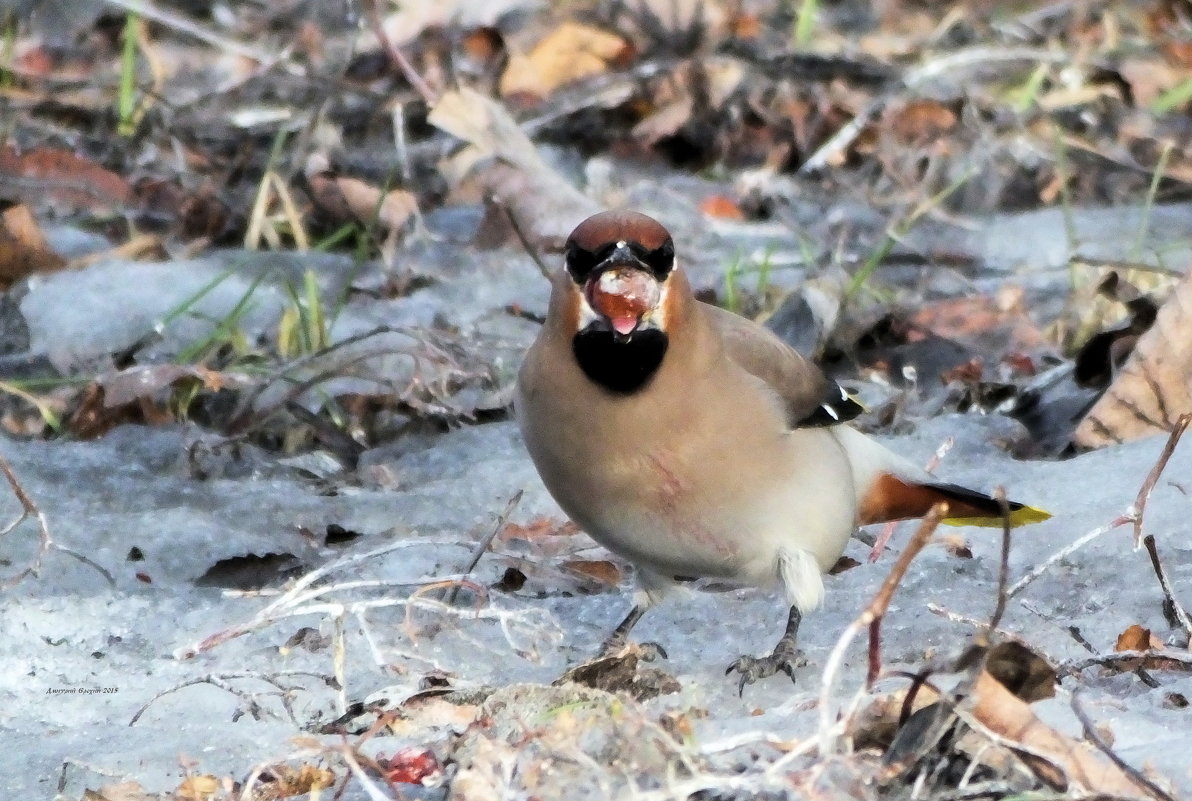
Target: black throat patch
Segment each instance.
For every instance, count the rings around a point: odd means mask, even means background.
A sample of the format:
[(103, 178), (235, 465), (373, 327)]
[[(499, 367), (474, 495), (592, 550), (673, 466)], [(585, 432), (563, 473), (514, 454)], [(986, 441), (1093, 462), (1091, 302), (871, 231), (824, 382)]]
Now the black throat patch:
[(645, 329), (634, 333), (628, 341), (617, 342), (611, 330), (589, 327), (573, 337), (573, 352), (582, 370), (592, 381), (613, 392), (621, 394), (630, 394), (639, 390), (650, 380), (660, 366), (668, 346), (668, 337), (664, 332), (656, 329)]

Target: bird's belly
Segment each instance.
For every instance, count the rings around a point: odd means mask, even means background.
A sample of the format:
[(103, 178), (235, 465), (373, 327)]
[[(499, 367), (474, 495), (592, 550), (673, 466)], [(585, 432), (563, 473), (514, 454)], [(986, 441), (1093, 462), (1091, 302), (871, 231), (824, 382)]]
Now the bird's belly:
[[(783, 549), (802, 548), (812, 553), (825, 570), (839, 557), (852, 530), (855, 512), (851, 488), (824, 485), (824, 462), (838, 456), (831, 437), (821, 430), (778, 434), (775, 441), (760, 442), (771, 452), (756, 460), (727, 459), (719, 452), (696, 453), (658, 446), (604, 461), (605, 469), (595, 472), (590, 461), (563, 454), (535, 454), (535, 458), (550, 461), (548, 488), (564, 510), (599, 543), (631, 561), (661, 575), (723, 577), (755, 585), (768, 585), (777, 579), (778, 556)], [(816, 465), (801, 464), (794, 455), (807, 452), (808, 445), (819, 445)]]

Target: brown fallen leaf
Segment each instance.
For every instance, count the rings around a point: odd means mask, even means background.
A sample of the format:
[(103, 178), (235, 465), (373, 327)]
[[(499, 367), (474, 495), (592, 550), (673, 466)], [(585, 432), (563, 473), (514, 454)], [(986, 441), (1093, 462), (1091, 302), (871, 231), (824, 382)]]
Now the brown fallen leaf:
[(56, 271), (62, 269), (66, 263), (65, 259), (51, 249), (35, 219), (26, 205), (15, 205), (4, 210), (0, 217), (0, 290), (7, 290), (15, 282), (31, 274)]
[(712, 218), (741, 221), (745, 219), (745, 215), (738, 204), (731, 198), (724, 195), (711, 195), (699, 203), (699, 210), (705, 215)]
[(1163, 642), (1157, 638), (1147, 629), (1138, 624), (1132, 624), (1119, 634), (1114, 647), (1114, 651), (1142, 651), (1163, 648)]
[(522, 94), (542, 99), (561, 86), (606, 72), (613, 66), (626, 63), (632, 56), (632, 46), (620, 36), (593, 26), (572, 22), (565, 22), (548, 34), (526, 54), (513, 53), (499, 83), (500, 94), (504, 97)]
[(87, 210), (100, 213), (127, 206), (131, 198), (132, 190), (128, 182), (113, 172), (66, 150), (44, 147), (33, 148), (19, 153), (9, 145), (0, 148), (0, 177), (13, 193), (28, 203), (38, 206), (49, 204), (64, 212)]
[(1028, 704), (1016, 697), (994, 677), (984, 671), (978, 678), (972, 697), (972, 713), (982, 724), (1000, 736), (1023, 749), (1019, 754), (1041, 780), (1054, 788), (1070, 792), (1079, 788), (1092, 792), (1125, 798), (1141, 798), (1146, 796), (1124, 771), (1089, 744), (1072, 739), (1042, 722)]
[(1138, 340), (1133, 352), (1108, 388), (1077, 426), (1072, 440), (1079, 446), (1091, 448), (1171, 431), (1181, 414), (1192, 413), (1192, 269), (1190, 269), (1160, 308), (1153, 325)]
[(148, 793), (139, 783), (130, 780), (101, 787), (98, 791), (86, 790), (82, 797), (82, 801), (158, 801), (161, 797), (155, 794)]
[(315, 153), (308, 160), (305, 172), (313, 199), (321, 211), (337, 224), (353, 221), (376, 226), (390, 234), (401, 232), (417, 211), (417, 201), (412, 193), (401, 189), (386, 191), (357, 178), (337, 175), (329, 169), (327, 157)]
[(571, 521), (558, 519), (540, 515), (533, 518), (524, 525), (510, 522), (504, 525), (498, 535), (497, 539), (503, 541), (518, 538), (528, 540), (534, 540), (547, 536), (573, 536), (579, 533), (579, 527)]
[(203, 774), (188, 776), (178, 785), (174, 792), (176, 797), (181, 801), (208, 801), (221, 789), (221, 782), (216, 776)]
[(573, 559), (562, 562), (562, 568), (577, 573), (585, 577), (591, 578), (603, 584), (613, 587), (617, 586), (621, 579), (621, 573), (619, 569), (613, 562), (606, 560), (593, 560)]

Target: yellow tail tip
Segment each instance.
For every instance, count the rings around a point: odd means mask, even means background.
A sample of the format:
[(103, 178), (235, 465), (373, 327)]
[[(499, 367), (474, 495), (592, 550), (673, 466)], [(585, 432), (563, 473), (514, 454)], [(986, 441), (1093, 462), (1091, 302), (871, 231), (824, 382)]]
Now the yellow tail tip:
[[(1051, 513), (1035, 507), (1023, 506), (1010, 512), (1009, 518), (1011, 527), (1016, 527), (1041, 522), (1052, 517)], [(946, 518), (940, 521), (944, 524), (954, 526), (1001, 527), (1004, 519), (1000, 516), (992, 516), (990, 517), (954, 517)]]

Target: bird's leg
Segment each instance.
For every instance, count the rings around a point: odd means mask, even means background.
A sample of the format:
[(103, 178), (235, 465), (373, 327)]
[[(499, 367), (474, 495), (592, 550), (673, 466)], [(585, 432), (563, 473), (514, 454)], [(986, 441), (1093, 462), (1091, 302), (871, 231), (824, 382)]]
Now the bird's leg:
[[(602, 644), (598, 658), (614, 655), (624, 649), (628, 642), (628, 634), (649, 608), (646, 603), (635, 603), (627, 615)], [(646, 661), (650, 661), (659, 656), (667, 658), (666, 652), (658, 643), (648, 642), (639, 645), (643, 657)]]
[(726, 675), (736, 670), (741, 674), (738, 687), (739, 695), (743, 695), (743, 690), (746, 685), (783, 671), (794, 681), (794, 669), (807, 663), (796, 646), (796, 638), (802, 615), (798, 607), (792, 605), (784, 633), (770, 654), (762, 657), (742, 656), (735, 660), (726, 671)]

